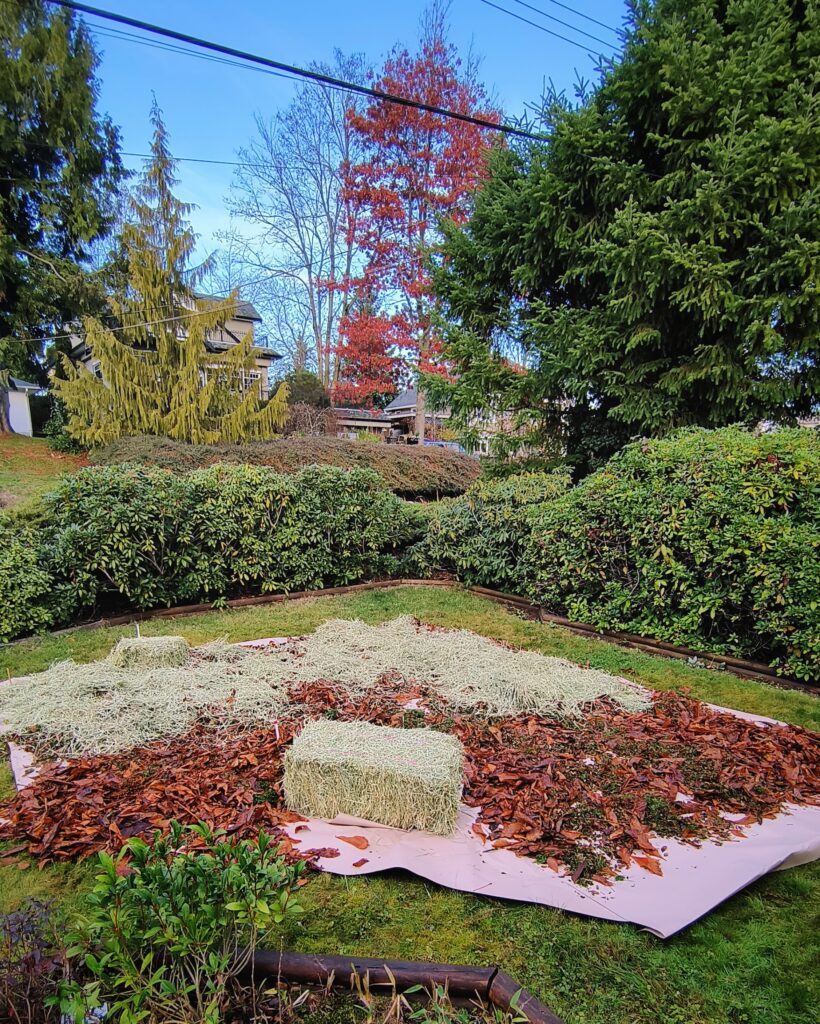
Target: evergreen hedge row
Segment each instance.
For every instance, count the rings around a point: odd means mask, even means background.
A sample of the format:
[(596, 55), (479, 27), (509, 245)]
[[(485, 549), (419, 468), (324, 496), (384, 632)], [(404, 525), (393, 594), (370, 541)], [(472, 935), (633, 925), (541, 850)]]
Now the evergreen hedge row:
[(718, 430), (692, 429), (664, 439), (634, 442), (574, 488), (556, 496), (557, 480), (532, 476), (509, 478), (504, 492), (481, 485), (434, 508), (426, 537), (414, 550), (418, 563), (455, 572), (463, 581), (527, 594), (551, 611), (603, 628), (627, 631), (703, 650), (768, 662), (787, 675), (806, 680), (820, 680), (820, 437), (809, 429), (780, 430), (759, 436), (736, 427)]
[(122, 439), (92, 453), (92, 462), (103, 465), (137, 462), (183, 472), (219, 463), (230, 464), (265, 465), (283, 473), (292, 473), (310, 465), (331, 465), (346, 469), (360, 468), (377, 470), (389, 489), (404, 497), (430, 499), (461, 494), (479, 477), (480, 467), (476, 459), (458, 452), (433, 446), (403, 446), (361, 442), (321, 436), (291, 437), (276, 440), (207, 446), (193, 445), (158, 437), (141, 436)]
[(563, 474), (529, 474), (495, 482), (480, 481), (461, 497), (417, 507), (392, 494), (375, 471), (315, 466), (289, 475), (258, 466), (215, 466), (183, 474), (139, 464), (88, 468), (66, 479), (31, 512), (0, 515), (0, 640), (65, 624), (89, 614), (124, 608), (144, 609), (202, 600), (217, 602), (238, 593), (311, 589), (382, 577), (450, 571), (465, 582), (529, 595), (552, 611), (604, 628), (629, 631), (704, 650), (764, 661), (796, 679), (820, 680), (820, 437), (811, 430), (790, 429), (757, 436), (737, 427), (713, 431), (694, 429), (664, 439), (635, 442), (574, 488)]
[(28, 516), (13, 513), (0, 518), (0, 640), (6, 641), (21, 634), (67, 624), (83, 616), (125, 608), (146, 609), (195, 601), (215, 601), (250, 591), (271, 592), (321, 588), (400, 574), (400, 558), (407, 544), (420, 536), (421, 520), (414, 507), (386, 490), (375, 471), (312, 467), (290, 475), (255, 466), (216, 466), (183, 474), (137, 464), (87, 468), (63, 480)]

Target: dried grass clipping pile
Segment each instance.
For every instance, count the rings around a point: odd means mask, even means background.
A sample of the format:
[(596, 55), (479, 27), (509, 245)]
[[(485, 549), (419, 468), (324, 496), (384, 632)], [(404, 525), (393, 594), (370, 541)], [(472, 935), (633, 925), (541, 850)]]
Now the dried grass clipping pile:
[(404, 829), (419, 829), (441, 835), (449, 835), (455, 828), (461, 789), (464, 756), (461, 743), (454, 736), (426, 729), (397, 729), (356, 722), (346, 723), (323, 720), (308, 723), (285, 755), (284, 788), (288, 808), (304, 815), (329, 819), (345, 814)]
[(0, 688), (0, 717), (27, 747), (58, 756), (119, 752), (160, 738), (178, 735), (206, 716), (225, 724), (264, 725), (285, 714), (300, 714), (300, 707), (287, 699), (291, 685), (322, 680), (338, 684), (351, 696), (359, 696), (387, 677), (428, 686), (459, 710), (500, 717), (531, 713), (554, 717), (575, 717), (600, 697), (607, 697), (628, 711), (644, 710), (651, 704), (649, 693), (605, 673), (527, 651), (515, 651), (466, 630), (431, 629), (406, 616), (374, 626), (359, 621), (331, 620), (306, 637), (262, 652), (217, 641), (199, 648), (185, 649), (187, 658), (179, 662), (185, 640), (178, 637), (150, 637), (121, 641), (107, 659), (89, 664), (61, 661), (44, 672), (13, 680), (10, 686)]
[(287, 685), (273, 670), (273, 658), (217, 642), (189, 651), (185, 664), (175, 667), (117, 667), (113, 655), (88, 665), (62, 660), (43, 672), (14, 680), (0, 691), (0, 715), (10, 732), (22, 737), (24, 745), (45, 755), (68, 757), (87, 754), (114, 754), (159, 738), (176, 736), (186, 731), (206, 714), (223, 724), (253, 722), (268, 725), (288, 708)]
[(372, 627), (358, 620), (329, 620), (302, 641), (304, 655), (294, 663), (293, 670), (299, 680), (331, 679), (343, 683), (352, 694), (363, 691), (384, 675), (397, 672), (405, 679), (429, 686), (463, 711), (482, 710), (489, 715), (510, 716), (526, 713), (565, 717), (580, 715), (585, 706), (604, 696), (631, 712), (650, 707), (650, 693), (601, 671), (583, 668), (562, 659), (507, 647), (467, 630), (431, 629), (408, 617), (400, 617)]
[(184, 637), (177, 636), (121, 638), (110, 655), (111, 664), (118, 668), (154, 668), (177, 667), (184, 665), (187, 660), (189, 651), (188, 644)]

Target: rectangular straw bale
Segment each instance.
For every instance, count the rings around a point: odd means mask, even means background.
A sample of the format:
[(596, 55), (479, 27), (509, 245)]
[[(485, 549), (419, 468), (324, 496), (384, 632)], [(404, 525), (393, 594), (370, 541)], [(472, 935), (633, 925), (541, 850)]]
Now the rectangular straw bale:
[(158, 637), (121, 638), (110, 656), (111, 663), (117, 668), (148, 668), (179, 667), (185, 664), (189, 650), (186, 638), (179, 636), (162, 636)]
[(322, 720), (307, 723), (286, 754), (284, 762), (284, 790), (288, 808), (306, 816), (329, 819), (345, 814), (404, 829), (419, 829), (442, 835), (449, 835), (455, 828), (461, 790), (463, 767), (463, 747), (456, 737), (426, 729), (403, 729), (375, 726), (368, 723)]

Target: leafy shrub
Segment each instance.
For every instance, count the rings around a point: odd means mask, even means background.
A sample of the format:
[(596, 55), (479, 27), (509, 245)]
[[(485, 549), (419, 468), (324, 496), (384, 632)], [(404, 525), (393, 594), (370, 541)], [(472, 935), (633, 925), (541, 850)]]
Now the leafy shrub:
[(54, 590), (75, 613), (106, 603), (106, 597), (123, 594), (130, 604), (141, 609), (172, 604), (180, 589), (180, 578), (189, 554), (180, 548), (180, 538), (190, 506), (190, 489), (186, 480), (165, 471), (137, 466), (84, 469), (62, 480), (41, 501), (54, 526), (46, 552), (54, 583)]
[(406, 446), (364, 443), (330, 437), (296, 437), (234, 445), (189, 445), (163, 438), (143, 436), (121, 439), (93, 453), (92, 460), (100, 466), (136, 462), (184, 472), (218, 463), (229, 464), (239, 463), (268, 466), (283, 473), (292, 473), (310, 465), (331, 465), (346, 469), (363, 468), (376, 470), (390, 490), (405, 497), (434, 498), (462, 494), (478, 477), (480, 470), (478, 460), (458, 452), (432, 446)]
[(81, 444), (66, 432), (66, 419), (62, 403), (54, 397), (51, 401), (51, 412), (42, 429), (42, 433), (47, 439), (48, 446), (53, 450), (64, 453), (78, 453), (85, 450)]
[(220, 1023), (237, 999), (238, 978), (247, 966), (261, 936), (302, 909), (294, 898), (303, 864), (288, 865), (263, 831), (254, 841), (229, 838), (203, 824), (185, 827), (173, 822), (167, 835), (156, 833), (150, 844), (138, 838), (130, 840), (116, 858), (101, 853), (96, 885), (88, 897), (85, 918), (70, 953), (81, 956), (93, 979), (81, 989), (76, 984), (63, 992), (64, 1002), (72, 995), (91, 1009), (107, 1004), (107, 1018), (131, 1024), (141, 1020)]
[(622, 629), (705, 650), (767, 660), (783, 672), (801, 679), (817, 678), (820, 667), (820, 439), (810, 430), (790, 429), (757, 436), (737, 427), (713, 431), (695, 428), (664, 439), (633, 443), (567, 494), (537, 509), (522, 571), (528, 592), (551, 610), (605, 628)]
[(379, 475), (369, 470), (346, 471), (332, 467), (310, 467), (292, 475), (279, 474), (261, 466), (218, 466), (192, 473), (185, 480), (191, 494), (179, 547), (189, 555), (178, 594), (190, 598), (258, 587), (265, 592), (308, 589), (345, 584), (367, 578), (397, 574), (397, 557), (404, 545), (418, 534), (408, 504), (383, 489)]
[(49, 596), (53, 582), (52, 576), (42, 562), (38, 532), (18, 515), (0, 513), (0, 642), (5, 642), (25, 632), (34, 632), (50, 628), (55, 619)]
[(427, 512), (428, 524), (426, 538), (413, 550), (417, 561), (428, 571), (444, 570), (454, 572), (468, 585), (481, 585), (503, 590), (520, 590), (524, 584), (519, 570), (523, 547), (529, 535), (529, 517), (533, 509), (563, 493), (569, 485), (569, 477), (559, 473), (532, 473), (493, 481), (483, 480), (472, 486), (463, 497), (440, 501)]
[(293, 474), (280, 474), (264, 466), (216, 466), (181, 475), (142, 464), (87, 468), (61, 481), (24, 521), (9, 514), (0, 523), (0, 639), (68, 622), (80, 613), (126, 606), (145, 609), (200, 599), (214, 600), (250, 590), (289, 591), (348, 584), (357, 580), (397, 574), (405, 547), (422, 535), (421, 523), (411, 504), (386, 491), (379, 476), (371, 470), (346, 471), (332, 467), (312, 467)]

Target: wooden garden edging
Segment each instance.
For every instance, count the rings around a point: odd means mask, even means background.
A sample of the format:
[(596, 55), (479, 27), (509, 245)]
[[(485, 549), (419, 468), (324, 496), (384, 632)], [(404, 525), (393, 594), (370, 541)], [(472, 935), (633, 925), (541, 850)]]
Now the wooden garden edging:
[[(659, 656), (683, 660), (694, 660), (725, 669), (733, 674), (779, 687), (798, 690), (816, 695), (820, 692), (820, 683), (805, 683), (779, 676), (766, 664), (742, 660), (728, 655), (703, 652), (632, 634), (600, 629), (589, 624), (579, 623), (549, 612), (526, 597), (501, 592), (478, 586), (469, 586), (462, 589), (498, 603), (513, 607), (537, 620), (556, 625), (586, 637), (603, 639), (616, 644)], [(387, 589), (406, 586), (427, 587), (463, 587), (455, 579), (422, 580), (400, 578), (297, 592), (258, 595), (227, 600), (222, 607), (237, 608), (280, 603), (307, 598), (340, 595), (378, 589)], [(216, 610), (212, 603), (200, 603), (124, 614), (52, 632), (54, 636), (78, 630), (120, 625), (160, 618), (170, 618)]]
[(388, 993), (401, 993), (417, 985), (428, 991), (446, 987), (449, 997), (456, 1001), (478, 999), (505, 1012), (512, 1009), (526, 1017), (531, 1024), (563, 1024), (562, 1020), (545, 1005), (525, 990), (508, 975), (497, 968), (483, 968), (468, 966), (357, 957), (329, 956), (257, 950), (247, 970), (256, 979), (277, 979), (309, 986), (331, 986), (338, 989), (354, 989), (356, 979), (366, 980), (370, 991), (378, 994), (380, 989)]

